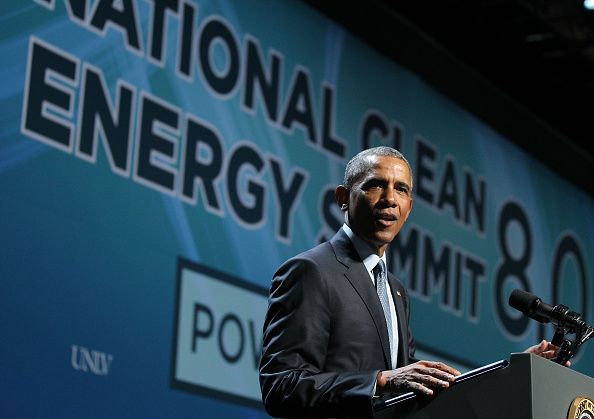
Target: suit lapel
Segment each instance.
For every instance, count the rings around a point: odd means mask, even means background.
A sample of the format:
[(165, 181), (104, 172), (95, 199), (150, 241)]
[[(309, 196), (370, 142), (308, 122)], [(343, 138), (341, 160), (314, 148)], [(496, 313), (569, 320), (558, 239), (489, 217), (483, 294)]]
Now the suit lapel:
[(380, 339), (387, 369), (391, 369), (391, 359), (387, 327), (382, 307), (376, 292), (370, 279), (366, 269), (350, 240), (341, 228), (336, 235), (332, 238), (331, 243), (334, 249), (337, 260), (347, 268), (344, 274), (347, 279), (359, 295), (371, 316)]

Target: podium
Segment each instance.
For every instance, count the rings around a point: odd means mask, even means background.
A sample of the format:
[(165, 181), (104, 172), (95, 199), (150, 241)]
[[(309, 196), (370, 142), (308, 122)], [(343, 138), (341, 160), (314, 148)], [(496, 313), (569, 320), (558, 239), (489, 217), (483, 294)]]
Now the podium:
[(400, 401), (376, 413), (376, 419), (427, 419), (444, 418), (467, 419), (567, 419), (572, 402), (581, 395), (594, 400), (594, 379), (541, 357), (526, 353), (512, 354), (509, 365), (483, 374), (456, 384), (432, 397), (416, 396)]

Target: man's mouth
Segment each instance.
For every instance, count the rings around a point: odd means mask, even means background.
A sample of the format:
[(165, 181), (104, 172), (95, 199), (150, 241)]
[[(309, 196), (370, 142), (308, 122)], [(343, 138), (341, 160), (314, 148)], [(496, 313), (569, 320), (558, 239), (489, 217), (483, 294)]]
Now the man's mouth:
[(387, 213), (376, 213), (375, 216), (376, 221), (382, 224), (387, 226), (391, 225), (397, 221), (397, 217), (393, 214)]

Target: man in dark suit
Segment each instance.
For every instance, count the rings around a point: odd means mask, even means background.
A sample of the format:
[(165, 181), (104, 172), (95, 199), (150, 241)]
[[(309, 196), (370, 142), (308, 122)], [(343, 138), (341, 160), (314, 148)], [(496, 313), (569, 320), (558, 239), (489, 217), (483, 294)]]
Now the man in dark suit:
[(439, 362), (414, 360), (414, 340), (408, 324), (409, 314), (408, 296), (402, 284), (386, 270), (385, 251), (402, 227), (412, 208), (413, 177), (410, 165), (401, 153), (389, 147), (378, 147), (360, 152), (346, 166), (344, 184), (337, 187), (335, 193), (336, 200), (344, 215), (345, 223), (331, 240), (292, 258), (280, 267), (272, 280), (268, 309), (264, 326), (263, 353), (260, 364), (260, 380), (263, 401), (267, 411), (273, 416), (292, 417), (348, 416), (353, 417), (373, 417), (373, 399), (384, 394), (412, 391), (431, 396), (435, 389), (446, 388), (460, 374), (456, 369)]

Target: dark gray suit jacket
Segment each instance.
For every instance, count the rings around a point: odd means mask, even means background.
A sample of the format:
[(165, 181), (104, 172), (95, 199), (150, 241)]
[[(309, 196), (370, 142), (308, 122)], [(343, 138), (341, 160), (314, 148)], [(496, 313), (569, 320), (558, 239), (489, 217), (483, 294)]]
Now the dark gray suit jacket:
[[(332, 239), (287, 261), (275, 274), (271, 285), (268, 310), (264, 326), (263, 353), (260, 364), (260, 381), (263, 402), (270, 415), (284, 417), (303, 417), (338, 416), (373, 417), (373, 391), (378, 371), (391, 369), (391, 365), (387, 327), (379, 299), (363, 263), (345, 232), (341, 229)], [(409, 311), (408, 296), (401, 283), (389, 273), (388, 277), (398, 317), (399, 344), (397, 366), (406, 366), (414, 355), (414, 341), (408, 325)]]

